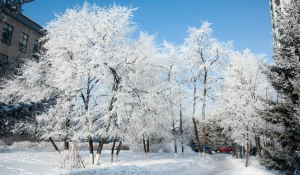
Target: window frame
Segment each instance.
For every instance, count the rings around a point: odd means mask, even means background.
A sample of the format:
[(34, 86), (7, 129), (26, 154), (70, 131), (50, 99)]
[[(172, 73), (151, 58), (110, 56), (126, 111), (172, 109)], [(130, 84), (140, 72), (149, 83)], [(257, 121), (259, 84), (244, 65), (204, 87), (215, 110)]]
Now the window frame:
[[(13, 30), (15, 28), (7, 23), (4, 23), (2, 35), (1, 41), (4, 43), (8, 44), (6, 45), (11, 45)], [(9, 33), (9, 34), (8, 38), (4, 38), (4, 33), (8, 31)], [(10, 29), (12, 30), (9, 30)]]
[[(19, 46), (19, 50), (25, 53), (27, 52), (27, 48), (29, 37), (29, 35), (28, 35), (23, 32), (20, 33)], [(24, 45), (24, 41), (26, 41), (25, 43)]]
[(40, 53), (40, 48), (41, 46), (38, 40), (39, 39), (35, 39), (34, 41), (33, 50), (32, 54), (34, 58), (39, 58), (38, 54)]

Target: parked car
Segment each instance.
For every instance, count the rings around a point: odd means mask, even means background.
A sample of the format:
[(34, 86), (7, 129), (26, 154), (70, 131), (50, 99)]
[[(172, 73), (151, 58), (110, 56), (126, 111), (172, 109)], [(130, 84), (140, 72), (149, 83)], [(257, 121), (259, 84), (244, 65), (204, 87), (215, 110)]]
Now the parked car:
[[(205, 148), (205, 152), (211, 154), (212, 154), (212, 150), (211, 147), (207, 146)], [(198, 152), (198, 145), (196, 144), (194, 144), (190, 147), (196, 152)], [(204, 147), (200, 146), (200, 152), (203, 152), (203, 148)]]
[(232, 148), (228, 147), (221, 147), (223, 148), (218, 148), (214, 150), (215, 152), (220, 153), (232, 153)]

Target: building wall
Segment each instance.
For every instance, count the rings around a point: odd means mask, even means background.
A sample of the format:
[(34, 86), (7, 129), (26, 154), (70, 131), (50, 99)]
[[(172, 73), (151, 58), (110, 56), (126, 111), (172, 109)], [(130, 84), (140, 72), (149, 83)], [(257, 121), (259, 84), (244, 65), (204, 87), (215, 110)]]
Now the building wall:
[(272, 32), (274, 36), (274, 42), (278, 44), (279, 46), (279, 44), (276, 40), (280, 35), (280, 31), (278, 30), (276, 26), (277, 26), (280, 19), (278, 19), (278, 14), (284, 13), (284, 10), (285, 6), (291, 2), (291, 0), (270, 0), (270, 8), (272, 27)]
[[(1, 39), (3, 33), (4, 23), (6, 23), (13, 27), (12, 37), (11, 42), (9, 45), (1, 41), (0, 42), (0, 53), (5, 55), (8, 56), (9, 60), (14, 60), (17, 58), (32, 58), (34, 47), (35, 40), (37, 40), (43, 36), (42, 27), (22, 14), (11, 14), (7, 11), (2, 11), (2, 12), (6, 17), (6, 21), (0, 21), (0, 31)], [(24, 34), (28, 35), (28, 40), (26, 50), (25, 54), (23, 51), (19, 50), (19, 42), (21, 34), (21, 32), (26, 33)], [(7, 68), (5, 75), (5, 77), (8, 77), (11, 73)]]

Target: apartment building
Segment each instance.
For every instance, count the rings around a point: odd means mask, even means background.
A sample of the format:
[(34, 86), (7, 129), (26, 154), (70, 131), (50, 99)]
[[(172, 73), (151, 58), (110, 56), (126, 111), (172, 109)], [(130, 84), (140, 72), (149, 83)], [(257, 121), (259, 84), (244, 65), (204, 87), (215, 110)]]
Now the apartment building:
[(3, 8), (1, 12), (0, 8), (0, 32), (2, 35), (0, 45), (0, 78), (7, 78), (13, 73), (12, 68), (13, 64), (9, 64), (21, 58), (37, 58), (37, 55), (34, 53), (38, 53), (40, 48), (38, 41), (44, 34), (42, 26), (41, 26), (32, 20), (21, 13), (15, 13), (7, 8)]
[(279, 31), (278, 27), (280, 20), (280, 18), (278, 18), (278, 15), (284, 13), (284, 10), (285, 6), (291, 2), (291, 0), (271, 0), (269, 1), (270, 3), (271, 21), (272, 23), (272, 32), (274, 35), (274, 42), (278, 44), (277, 39), (275, 39), (282, 35), (282, 31)]

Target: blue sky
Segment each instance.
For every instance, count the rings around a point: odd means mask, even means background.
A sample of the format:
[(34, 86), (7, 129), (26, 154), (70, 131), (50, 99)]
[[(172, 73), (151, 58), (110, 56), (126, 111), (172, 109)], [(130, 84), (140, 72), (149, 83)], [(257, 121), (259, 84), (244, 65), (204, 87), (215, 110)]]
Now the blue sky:
[[(187, 35), (188, 26), (201, 27), (201, 21), (207, 21), (212, 23), (213, 37), (217, 38), (221, 41), (225, 41), (234, 40), (234, 49), (241, 51), (248, 48), (255, 54), (261, 53), (265, 53), (270, 61), (271, 60), (272, 50), (272, 37), (271, 33), (272, 29), (271, 22), (269, 0), (180, 0), (94, 0), (90, 0), (89, 3), (95, 3), (102, 7), (111, 5), (114, 3), (119, 5), (137, 7), (138, 9), (134, 14), (134, 21), (139, 25), (139, 30), (146, 31), (150, 34), (157, 34), (156, 42), (159, 46), (164, 39), (177, 45), (181, 45)], [(72, 8), (76, 5), (82, 5), (85, 0), (34, 0), (36, 1), (23, 5), (24, 14), (43, 26), (46, 26), (48, 22), (54, 19), (54, 12), (63, 14), (67, 7)]]

